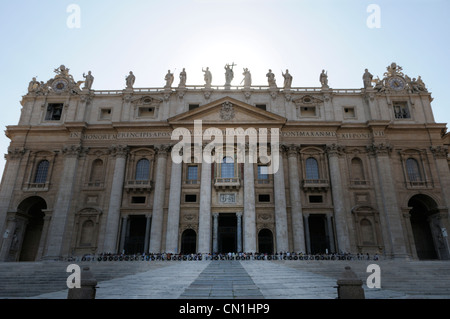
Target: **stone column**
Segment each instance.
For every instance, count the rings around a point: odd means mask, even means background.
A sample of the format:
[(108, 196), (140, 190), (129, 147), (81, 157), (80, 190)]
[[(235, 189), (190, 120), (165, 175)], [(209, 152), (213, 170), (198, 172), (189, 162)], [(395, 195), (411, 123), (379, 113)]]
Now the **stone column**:
[(166, 245), (165, 252), (176, 253), (178, 252), (178, 237), (179, 231), (180, 209), (181, 194), (182, 172), (182, 163), (176, 163), (172, 162), (171, 174), (170, 191), (169, 197), (168, 216), (166, 235)]
[(299, 252), (305, 251), (304, 231), (301, 200), (300, 197), (300, 189), (298, 169), (298, 158), (297, 160), (298, 147), (292, 145), (288, 149), (289, 178), (290, 191), (291, 209), (292, 225), (293, 235), (294, 251)]
[(397, 201), (397, 192), (393, 177), (389, 155), (391, 147), (383, 143), (373, 144), (367, 148), (375, 156), (382, 200), (381, 206), (382, 206), (385, 213), (388, 232), (390, 237), (391, 247), (391, 256), (395, 258), (407, 258), (408, 256), (406, 249), (406, 245), (403, 228), (402, 228), (400, 208)]
[(339, 156), (342, 148), (334, 144), (326, 147), (327, 149), (329, 163), (330, 177), (334, 210), (336, 228), (337, 242), (337, 251), (347, 252), (351, 252), (346, 216), (347, 212), (345, 211), (344, 196), (341, 174), (341, 169), (339, 165)]
[(309, 228), (309, 214), (303, 214), (304, 218), (305, 235), (306, 239), (306, 252), (308, 255), (311, 251), (311, 244)]
[(244, 164), (244, 222), (243, 220), (244, 228), (243, 232), (244, 236), (243, 242), (244, 244), (244, 251), (253, 253), (256, 252), (256, 223), (255, 200), (254, 169), (254, 165), (250, 161), (246, 160)]
[(165, 146), (160, 146), (157, 151), (157, 159), (155, 184), (154, 197), (152, 219), (150, 238), (150, 246), (149, 253), (160, 253), (162, 244), (163, 220), (164, 213), (163, 211), (165, 196), (165, 189), (166, 173), (167, 159), (169, 147)]
[(149, 251), (149, 246), (151, 229), (151, 225), (152, 215), (146, 215), (146, 228), (144, 242), (144, 252), (146, 255)]
[(337, 250), (335, 250), (334, 235), (332, 220), (331, 221), (332, 216), (329, 214), (326, 215), (327, 221), (327, 225), (329, 237), (330, 251), (332, 253), (333, 253)]
[(236, 212), (237, 222), (237, 252), (242, 252), (242, 212), (238, 212), (237, 214)]
[(443, 147), (440, 146), (436, 147), (432, 147), (430, 148), (435, 160), (436, 167), (443, 197), (445, 205), (446, 205), (448, 213), (450, 214), (450, 171), (448, 163), (448, 150)]
[(275, 219), (277, 250), (278, 252), (283, 251), (288, 251), (289, 249), (288, 241), (287, 214), (286, 206), (285, 185), (283, 163), (283, 153), (280, 146), (279, 161), (279, 166), (278, 170), (274, 175), (274, 191), (275, 213)]
[[(4, 261), (1, 256), (5, 255), (3, 241), (5, 241), (3, 237), (5, 231), (7, 227), (7, 214), (12, 197), (15, 186), (16, 181), (19, 170), (21, 159), (25, 153), (25, 149), (8, 149), (8, 154), (5, 156), (7, 161), (4, 170), (1, 182), (0, 193), (0, 248), (1, 246), (0, 255), (0, 261)], [(9, 252), (9, 245), (4, 246), (8, 246), (6, 254)]]
[(217, 253), (218, 251), (218, 221), (219, 213), (214, 213), (212, 214), (213, 216), (213, 253)]
[(52, 211), (50, 210), (41, 210), (44, 214), (44, 222), (42, 230), (41, 237), (36, 257), (36, 260), (40, 260), (42, 258), (47, 240), (48, 232), (52, 216)]
[(119, 253), (121, 253), (124, 251), (125, 247), (125, 243), (127, 235), (128, 225), (128, 221), (129, 217), (128, 215), (122, 217), (121, 237), (120, 240)]
[(63, 152), (65, 156), (63, 169), (61, 173), (56, 200), (53, 210), (52, 218), (49, 226), (49, 230), (47, 240), (47, 248), (43, 259), (60, 259), (62, 253), (61, 251), (64, 240), (64, 236), (66, 228), (67, 216), (69, 215), (72, 201), (72, 196), (74, 192), (74, 185), (76, 181), (76, 177), (78, 162), (78, 158), (82, 150), (81, 146), (73, 145), (71, 146), (64, 147)]
[(198, 251), (201, 253), (210, 253), (211, 249), (211, 164), (207, 163), (203, 160), (202, 166), (201, 177), (200, 196), (199, 219), (198, 242)]
[(122, 199), (122, 195), (124, 180), (126, 165), (126, 160), (128, 149), (122, 146), (112, 148), (113, 155), (116, 157), (112, 185), (109, 200), (109, 205), (106, 223), (105, 235), (103, 248), (103, 252), (109, 252), (113, 253), (116, 252), (120, 218), (120, 211)]

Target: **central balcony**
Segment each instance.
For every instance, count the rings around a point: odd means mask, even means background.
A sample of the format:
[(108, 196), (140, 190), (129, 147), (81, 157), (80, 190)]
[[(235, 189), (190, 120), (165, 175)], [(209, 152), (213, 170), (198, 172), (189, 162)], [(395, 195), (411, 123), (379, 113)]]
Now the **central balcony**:
[(315, 192), (326, 191), (328, 190), (329, 186), (329, 181), (324, 179), (305, 179), (302, 186), (305, 191)]
[(126, 182), (125, 188), (127, 192), (139, 193), (150, 192), (154, 183), (150, 180), (130, 180)]
[(214, 187), (219, 190), (220, 189), (239, 189), (241, 185), (240, 180), (238, 177), (235, 177), (231, 178), (215, 178), (214, 181)]

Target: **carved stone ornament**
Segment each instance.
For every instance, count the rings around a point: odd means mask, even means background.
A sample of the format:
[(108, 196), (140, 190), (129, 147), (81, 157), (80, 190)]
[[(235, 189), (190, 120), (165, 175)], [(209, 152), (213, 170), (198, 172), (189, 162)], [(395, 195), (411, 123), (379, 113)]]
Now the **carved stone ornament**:
[(448, 150), (446, 147), (438, 146), (436, 147), (430, 147), (430, 149), (433, 154), (436, 158), (447, 159), (448, 155)]
[(330, 155), (336, 155), (338, 156), (345, 152), (345, 146), (338, 145), (333, 143), (334, 144), (328, 145), (326, 147), (326, 152)]
[(38, 82), (35, 76), (29, 84), (28, 90), (28, 94), (44, 95), (53, 94), (61, 94), (65, 93), (74, 94), (78, 94), (82, 91), (80, 85), (86, 81), (75, 81), (73, 77), (69, 72), (70, 70), (63, 65), (54, 70), (56, 76), (45, 83), (42, 81)]
[(19, 148), (21, 149), (16, 148), (14, 149), (8, 148), (8, 153), (5, 157), (5, 158), (10, 160), (15, 159), (21, 158), (25, 153), (27, 151), (23, 148)]
[(129, 151), (129, 147), (125, 145), (113, 145), (109, 148), (111, 155), (116, 156), (123, 156), (121, 157), (127, 156), (127, 155)]
[(234, 119), (235, 115), (234, 109), (232, 103), (228, 102), (226, 102), (222, 104), (222, 107), (220, 113), (220, 118), (225, 121), (229, 121), (233, 119)]
[(392, 151), (392, 147), (389, 145), (384, 143), (380, 143), (378, 144), (373, 144), (369, 146), (366, 146), (367, 151), (371, 153), (373, 155), (390, 155), (388, 154)]
[(88, 149), (86, 148), (84, 148), (79, 145), (67, 145), (63, 147), (62, 152), (64, 154), (67, 156), (79, 156), (87, 153)]

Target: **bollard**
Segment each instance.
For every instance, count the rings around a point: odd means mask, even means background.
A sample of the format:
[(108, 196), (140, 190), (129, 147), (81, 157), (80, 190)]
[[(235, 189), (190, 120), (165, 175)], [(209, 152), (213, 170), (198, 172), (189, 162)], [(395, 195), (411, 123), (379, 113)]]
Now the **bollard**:
[(97, 280), (93, 276), (92, 272), (90, 271), (89, 267), (83, 267), (81, 274), (81, 288), (75, 288), (69, 289), (67, 299), (95, 299), (96, 291)]
[(337, 280), (337, 289), (338, 295), (337, 299), (365, 299), (364, 289), (362, 288), (362, 284), (363, 284), (362, 280), (358, 279), (355, 273), (350, 269), (352, 268), (346, 265), (345, 270), (342, 274), (340, 279)]

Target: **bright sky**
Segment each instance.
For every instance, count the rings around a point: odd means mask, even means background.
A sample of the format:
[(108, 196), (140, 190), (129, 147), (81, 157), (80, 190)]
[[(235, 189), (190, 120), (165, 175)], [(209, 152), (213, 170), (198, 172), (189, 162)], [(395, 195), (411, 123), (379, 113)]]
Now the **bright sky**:
[[(136, 0), (124, 1), (102, 0), (17, 0), (0, 3), (0, 38), (2, 42), (0, 53), (0, 126), (17, 125), (20, 115), (20, 100), (27, 92), (28, 82), (34, 77), (45, 82), (54, 76), (53, 70), (64, 63), (76, 80), (83, 80), (82, 74), (90, 70), (95, 78), (93, 89), (125, 89), (125, 75), (132, 71), (136, 76), (135, 87), (162, 87), (167, 69), (176, 73), (174, 86), (178, 84), (178, 75), (182, 68), (187, 68), (187, 85), (204, 84), (202, 68), (209, 67), (212, 72), (214, 86), (225, 84), (224, 65), (233, 62), (237, 64), (232, 85), (238, 85), (242, 79), (242, 68), (250, 68), (254, 85), (267, 85), (266, 72), (271, 68), (276, 75), (277, 83), (282, 83), (281, 71), (288, 69), (293, 76), (293, 87), (320, 87), (318, 78), (322, 69), (328, 70), (330, 88), (361, 88), (363, 71), (366, 67), (373, 75), (382, 78), (387, 66), (394, 62), (403, 67), (403, 71), (412, 78), (421, 75), (434, 100), (432, 104), (436, 123), (450, 123), (450, 98), (449, 91), (450, 61), (449, 20), (450, 1), (446, 0), (183, 0)], [(66, 11), (72, 3), (80, 8), (80, 28), (70, 28), (68, 24), (74, 11)], [(380, 28), (370, 28), (367, 22), (375, 12), (367, 9), (373, 3), (380, 9)], [(0, 153), (6, 154), (10, 140), (0, 134)], [(0, 155), (0, 172), (3, 172), (4, 160)]]

